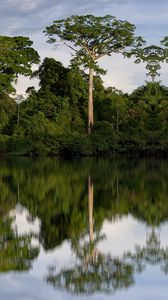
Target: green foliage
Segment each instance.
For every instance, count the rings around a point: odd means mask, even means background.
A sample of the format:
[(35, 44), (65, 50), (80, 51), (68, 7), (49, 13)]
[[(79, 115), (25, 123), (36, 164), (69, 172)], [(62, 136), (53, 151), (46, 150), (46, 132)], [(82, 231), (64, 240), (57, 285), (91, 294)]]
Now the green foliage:
[(135, 38), (134, 32), (135, 26), (128, 22), (119, 20), (112, 16), (108, 15), (102, 17), (98, 17), (91, 15), (87, 15), (81, 16), (76, 15), (63, 19), (54, 21), (52, 25), (46, 28), (45, 32), (49, 37), (48, 43), (55, 43), (62, 42), (73, 51), (74, 56), (71, 62), (74, 69), (78, 69), (80, 65), (85, 69), (89, 69), (88, 92), (88, 133), (91, 134), (94, 122), (93, 117), (93, 75), (95, 71), (98, 74), (106, 74), (105, 70), (99, 67), (98, 62), (103, 56), (111, 56), (112, 53), (121, 53), (125, 55), (123, 51), (133, 45), (137, 49), (143, 42), (141, 38)]
[(7, 125), (9, 120), (8, 116), (5, 111), (3, 107), (1, 105), (0, 110), (0, 117), (1, 121), (0, 126), (0, 130), (2, 133), (3, 128)]
[(111, 55), (112, 52), (122, 52), (124, 48), (134, 44), (135, 39), (134, 34), (135, 26), (126, 21), (122, 21), (117, 19), (113, 16), (107, 15), (103, 17), (98, 17), (91, 15), (87, 15), (81, 16), (75, 15), (65, 19), (59, 20), (54, 21), (52, 25), (47, 27), (45, 31), (44, 31), (49, 38), (48, 42), (57, 44), (60, 40), (75, 52), (75, 56), (74, 63), (78, 65), (82, 64), (85, 68), (91, 68), (99, 72), (103, 71), (97, 66), (97, 60), (98, 60), (105, 55)]
[(6, 154), (9, 150), (9, 138), (10, 140), (9, 136), (8, 136), (4, 134), (0, 134), (0, 154)]
[(39, 55), (31, 46), (33, 42), (28, 38), (20, 36), (13, 37), (5, 36), (0, 36), (0, 89), (0, 93), (5, 93), (3, 92), (11, 93), (15, 91), (14, 87), (12, 85), (17, 78), (19, 74), (26, 76), (31, 76), (32, 72), (31, 68), (32, 64), (36, 64), (39, 63)]
[(4, 94), (0, 94), (0, 132), (3, 134), (9, 135), (12, 134), (13, 128), (13, 124), (15, 123), (16, 113), (16, 104), (14, 100), (10, 97), (7, 95), (3, 93)]
[[(168, 113), (167, 107), (168, 95), (168, 89), (158, 83), (149, 83), (137, 89), (130, 95), (124, 94), (114, 88), (109, 88), (105, 89), (99, 76), (94, 76), (95, 118), (95, 123), (92, 134), (88, 137), (86, 132), (87, 124), (87, 95), (86, 91), (88, 76), (82, 72), (80, 73), (71, 68), (66, 68), (52, 59), (45, 59), (37, 72), (41, 78), (39, 91), (30, 90), (27, 100), (20, 104), (20, 124), (17, 126), (17, 115), (16, 104), (14, 100), (5, 95), (1, 95), (0, 106), (1, 119), (0, 126), (1, 134), (4, 138), (2, 144), (2, 153), (9, 152), (15, 155), (29, 155), (33, 156), (42, 155), (71, 155), (75, 156), (86, 155), (101, 155), (118, 152), (123, 153), (152, 153), (160, 151), (163, 153), (167, 151), (168, 143), (167, 135), (168, 129), (167, 123)], [(51, 64), (52, 77), (47, 76)], [(59, 80), (63, 76), (64, 80)]]
[[(39, 61), (37, 52), (31, 47), (32, 43), (27, 37), (0, 37), (0, 59), (2, 60), (0, 74), (0, 154), (9, 153), (13, 155), (46, 156), (60, 155), (87, 156), (119, 153), (136, 154), (157, 153), (167, 153), (168, 145), (168, 111), (167, 107), (168, 95), (168, 90), (158, 82), (148, 82), (143, 86), (136, 89), (131, 95), (125, 94), (113, 87), (105, 88), (99, 75), (93, 77), (94, 99), (94, 124), (92, 133), (88, 138), (87, 133), (88, 87), (89, 76), (77, 66), (64, 67), (61, 63), (51, 58), (45, 58), (39, 68), (33, 75), (39, 78), (39, 91), (30, 86), (27, 91), (27, 99), (19, 105), (19, 124), (17, 124), (18, 111), (16, 102), (7, 94), (11, 93), (12, 84), (19, 74), (28, 76), (32, 75), (31, 66)], [(111, 52), (123, 51), (124, 47), (134, 43), (134, 47), (141, 47), (142, 41), (134, 38), (134, 26), (127, 22), (123, 22), (109, 16), (101, 17), (90, 16), (74, 16), (65, 20), (55, 21), (52, 26), (48, 27), (46, 33), (52, 38), (51, 42), (57, 42), (57, 37), (66, 39), (77, 47), (86, 51), (84, 44), (88, 42), (89, 51), (95, 51), (95, 63), (100, 55), (105, 55)], [(140, 58), (147, 62), (157, 59), (161, 62), (163, 57), (162, 48), (154, 46), (144, 48)], [(121, 33), (120, 40), (111, 40), (117, 33)], [(5, 79), (7, 88), (1, 88)], [(83, 38), (78, 39), (81, 33)], [(98, 26), (96, 31), (93, 26)], [(82, 31), (78, 36), (78, 30)], [(102, 31), (105, 35), (103, 40)], [(164, 56), (166, 53), (164, 47)]]

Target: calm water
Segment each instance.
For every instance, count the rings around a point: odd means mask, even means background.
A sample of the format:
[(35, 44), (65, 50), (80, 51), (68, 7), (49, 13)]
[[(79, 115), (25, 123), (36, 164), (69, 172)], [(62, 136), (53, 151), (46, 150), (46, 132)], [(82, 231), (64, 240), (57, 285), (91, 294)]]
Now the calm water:
[(30, 300), (105, 299), (112, 299), (116, 300), (127, 299), (159, 300), (167, 299), (168, 291), (168, 161), (156, 160), (105, 160), (87, 159), (72, 161), (63, 161), (56, 159), (44, 159), (34, 160), (20, 159), (0, 160), (0, 300)]

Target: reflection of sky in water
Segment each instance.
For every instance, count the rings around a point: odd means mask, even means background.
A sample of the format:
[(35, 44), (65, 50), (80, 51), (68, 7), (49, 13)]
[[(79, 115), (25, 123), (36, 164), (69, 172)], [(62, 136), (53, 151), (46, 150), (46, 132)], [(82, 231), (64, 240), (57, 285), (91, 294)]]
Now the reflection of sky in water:
[[(0, 275), (0, 299), (5, 300), (56, 300), (74, 299), (76, 297), (65, 292), (57, 291), (51, 286), (45, 283), (45, 277), (47, 274), (48, 268), (52, 265), (56, 266), (56, 270), (58, 271), (63, 267), (70, 267), (75, 262), (75, 256), (70, 250), (70, 245), (68, 241), (66, 241), (59, 247), (52, 251), (45, 252), (41, 247), (38, 259), (33, 263), (33, 267), (28, 273), (16, 273), (12, 272)], [(106, 239), (102, 240), (96, 247), (103, 253), (109, 253), (113, 256), (119, 256), (128, 251), (134, 252), (135, 245), (145, 246), (147, 232), (151, 230), (146, 227), (143, 223), (139, 222), (132, 217), (128, 216), (117, 220), (115, 222), (105, 221), (102, 227), (101, 233), (106, 235)], [(95, 294), (89, 298), (92, 299), (108, 299), (112, 298), (116, 300), (127, 299), (146, 300), (153, 299), (151, 300), (160, 299), (162, 300), (167, 299), (168, 289), (168, 277), (164, 273), (160, 271), (160, 266), (156, 265), (157, 266), (146, 265), (146, 269), (140, 274), (135, 274), (135, 281), (136, 283), (126, 290), (121, 290), (112, 295)], [(23, 207), (17, 207), (10, 214), (15, 217), (13, 226), (17, 226), (19, 234), (28, 233), (32, 233), (39, 234), (40, 222), (37, 218), (31, 222), (28, 217), (28, 211)], [(168, 243), (168, 224), (165, 224), (156, 231), (160, 233), (161, 246), (167, 247)], [(79, 295), (77, 299), (87, 299), (90, 297)]]
[(40, 221), (37, 217), (33, 220), (31, 220), (31, 217), (28, 210), (21, 205), (19, 204), (18, 203), (14, 210), (10, 211), (9, 216), (14, 218), (13, 224), (13, 229), (17, 228), (18, 234), (20, 235), (29, 233), (38, 234), (39, 234), (40, 230)]

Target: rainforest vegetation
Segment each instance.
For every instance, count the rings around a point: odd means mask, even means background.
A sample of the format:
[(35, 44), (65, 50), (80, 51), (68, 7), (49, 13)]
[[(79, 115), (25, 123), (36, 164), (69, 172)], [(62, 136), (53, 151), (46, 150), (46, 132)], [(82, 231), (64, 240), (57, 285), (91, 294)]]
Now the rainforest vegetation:
[[(143, 38), (134, 36), (135, 26), (126, 21), (122, 21), (110, 16), (98, 17), (88, 15), (86, 16), (73, 16), (64, 20), (54, 21), (51, 26), (46, 27), (45, 33), (48, 38), (48, 42), (56, 44), (61, 41), (64, 45), (72, 50), (73, 56), (69, 66), (65, 67), (60, 61), (47, 57), (40, 63), (39, 53), (32, 48), (32, 41), (26, 37), (14, 37), (0, 36), (0, 154), (36, 156), (46, 155), (50, 156), (59, 155), (65, 155), (98, 156), (106, 154), (121, 153), (131, 154), (168, 153), (168, 89), (159, 82), (155, 81), (162, 62), (167, 62), (168, 52), (167, 36), (163, 40), (160, 47), (153, 45), (146, 47)], [(146, 82), (130, 94), (124, 93), (112, 86), (106, 89), (100, 76), (106, 72), (98, 66), (98, 62), (103, 56), (107, 56), (109, 60), (113, 58), (113, 53), (119, 53), (128, 58), (135, 57), (135, 63), (144, 62), (151, 81)], [(26, 92), (26, 98), (18, 104), (14, 84), (19, 75), (39, 78), (39, 90), (30, 85)], [(36, 71), (32, 72), (32, 67), (36, 64)]]

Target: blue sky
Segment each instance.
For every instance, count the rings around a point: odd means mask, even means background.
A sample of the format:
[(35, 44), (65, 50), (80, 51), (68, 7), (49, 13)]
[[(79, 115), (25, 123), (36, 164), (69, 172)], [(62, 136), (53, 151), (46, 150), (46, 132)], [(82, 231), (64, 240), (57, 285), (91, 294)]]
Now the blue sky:
[[(51, 24), (53, 20), (66, 17), (75, 14), (87, 14), (102, 15), (111, 14), (123, 20), (127, 20), (136, 25), (136, 34), (141, 35), (147, 40), (148, 44), (155, 44), (159, 45), (159, 41), (166, 35), (168, 35), (168, 1), (164, 0), (96, 0), (92, 1), (88, 0), (29, 0), (0, 0), (0, 35), (20, 35), (29, 36), (34, 42), (34, 46), (38, 51), (42, 59), (47, 56), (60, 60), (67, 66), (71, 55), (68, 49), (60, 48), (56, 50), (50, 45), (46, 43), (46, 38), (42, 32), (46, 26)], [(133, 60), (124, 59), (118, 55), (111, 56), (111, 58), (103, 59), (99, 64), (107, 70), (107, 75), (102, 77), (106, 86), (115, 86), (126, 91), (130, 92), (138, 86), (143, 84), (146, 79), (146, 73), (144, 65), (134, 65)], [(33, 82), (29, 82), (27, 79), (21, 78), (18, 84), (18, 93), (23, 93), (27, 85), (33, 85)], [(162, 81), (163, 84), (168, 85), (168, 66), (164, 65), (162, 69), (161, 77), (157, 79)]]

